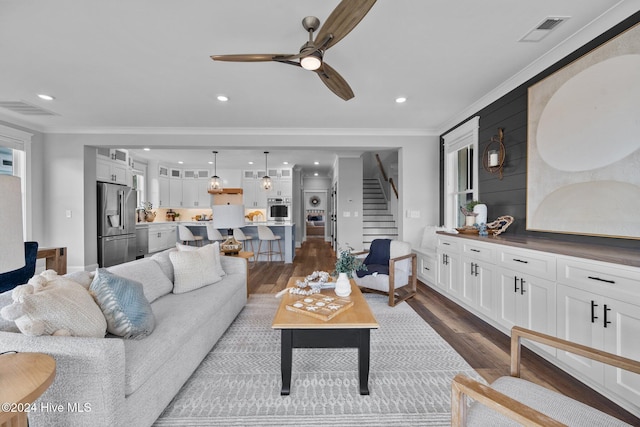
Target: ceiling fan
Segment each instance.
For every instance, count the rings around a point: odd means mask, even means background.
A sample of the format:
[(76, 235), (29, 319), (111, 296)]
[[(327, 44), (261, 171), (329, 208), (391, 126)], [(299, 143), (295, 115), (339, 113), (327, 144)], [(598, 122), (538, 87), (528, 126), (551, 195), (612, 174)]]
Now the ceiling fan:
[(315, 72), (331, 91), (344, 100), (348, 100), (354, 97), (353, 92), (343, 77), (323, 60), (324, 52), (341, 40), (361, 21), (377, 0), (342, 0), (329, 16), (324, 24), (317, 33), (315, 40), (313, 40), (313, 34), (320, 26), (319, 18), (312, 16), (305, 17), (302, 21), (302, 25), (309, 34), (309, 39), (300, 49), (299, 54), (247, 54), (211, 55), (212, 59), (218, 61), (245, 62), (262, 62), (273, 61), (297, 66)]

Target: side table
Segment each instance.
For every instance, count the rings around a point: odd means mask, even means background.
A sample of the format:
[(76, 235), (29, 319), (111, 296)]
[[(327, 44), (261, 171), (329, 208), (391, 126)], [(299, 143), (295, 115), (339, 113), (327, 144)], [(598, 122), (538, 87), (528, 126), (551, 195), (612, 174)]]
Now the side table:
[[(254, 258), (254, 264), (255, 262), (255, 256), (254, 252), (245, 251), (241, 251), (236, 254), (224, 254), (226, 253), (220, 251), (221, 255), (243, 258), (247, 261), (247, 279), (249, 275), (249, 260), (250, 258)], [(247, 286), (247, 296), (249, 296), (249, 290)], [(248, 282), (247, 280), (247, 284), (248, 286)]]
[(40, 353), (9, 353), (0, 355), (0, 427), (8, 426), (13, 427), (28, 427), (28, 405), (32, 403), (51, 385), (55, 376), (56, 362), (51, 356)]

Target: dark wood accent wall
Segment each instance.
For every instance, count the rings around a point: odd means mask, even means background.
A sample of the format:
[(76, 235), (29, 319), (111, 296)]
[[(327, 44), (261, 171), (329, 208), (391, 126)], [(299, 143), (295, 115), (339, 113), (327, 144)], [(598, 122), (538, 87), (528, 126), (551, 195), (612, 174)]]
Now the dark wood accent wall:
[[(511, 215), (516, 219), (506, 233), (523, 236), (536, 236), (563, 241), (626, 248), (640, 248), (640, 241), (636, 240), (526, 231), (527, 167), (527, 95), (528, 87), (553, 73), (634, 25), (640, 22), (640, 12), (638, 12), (569, 55), (563, 59), (502, 97), (461, 122), (466, 122), (470, 117), (480, 116), (478, 166), (479, 174), (479, 199), (488, 206), (488, 219), (492, 220), (501, 215)], [(498, 180), (498, 174), (492, 174), (483, 169), (481, 157), (492, 136), (497, 135), (499, 127), (504, 128), (504, 142), (506, 150), (506, 157), (502, 180)], [(440, 167), (440, 197), (441, 203), (440, 222), (444, 221), (444, 162), (443, 139), (441, 134)], [(456, 128), (459, 124), (444, 133)]]

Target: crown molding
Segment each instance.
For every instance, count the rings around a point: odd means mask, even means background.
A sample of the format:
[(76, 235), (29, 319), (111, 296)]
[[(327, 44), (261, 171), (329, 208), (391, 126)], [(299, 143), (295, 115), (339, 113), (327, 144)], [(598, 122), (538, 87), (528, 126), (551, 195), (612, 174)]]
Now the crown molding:
[(59, 127), (46, 128), (45, 133), (56, 134), (98, 134), (102, 135), (115, 134), (140, 135), (223, 135), (227, 136), (238, 135), (298, 136), (312, 135), (327, 136), (429, 136), (438, 135), (438, 131), (434, 129), (402, 129), (380, 128), (208, 128), (204, 127), (200, 128), (168, 127), (164, 128), (148, 127)]

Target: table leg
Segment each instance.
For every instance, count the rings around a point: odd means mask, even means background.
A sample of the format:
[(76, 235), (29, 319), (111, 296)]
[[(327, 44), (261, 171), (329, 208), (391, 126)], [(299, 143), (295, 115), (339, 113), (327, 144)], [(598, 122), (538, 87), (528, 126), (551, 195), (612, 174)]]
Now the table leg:
[(281, 395), (290, 395), (290, 390), (292, 367), (292, 354), (293, 334), (293, 330), (289, 329), (282, 329), (281, 336), (281, 370), (282, 384)]
[(369, 395), (368, 383), (370, 363), (370, 329), (360, 329), (358, 335), (358, 348), (359, 370), (359, 386), (361, 395)]

